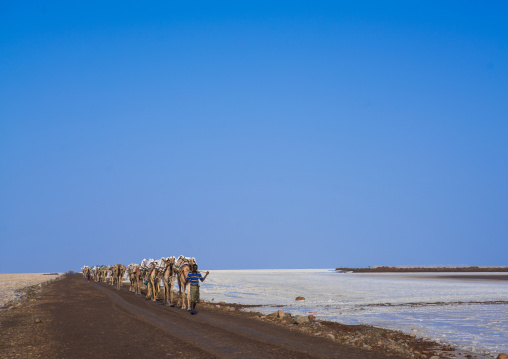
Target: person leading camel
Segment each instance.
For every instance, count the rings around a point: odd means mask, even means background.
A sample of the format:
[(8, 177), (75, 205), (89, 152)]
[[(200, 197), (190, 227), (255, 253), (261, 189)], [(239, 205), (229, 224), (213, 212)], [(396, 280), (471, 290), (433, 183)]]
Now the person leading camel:
[(186, 279), (186, 283), (190, 282), (191, 310), (190, 314), (194, 315), (198, 313), (195, 310), (196, 306), (200, 299), (199, 288), (199, 281), (203, 282), (209, 274), (208, 270), (203, 278), (200, 272), (198, 272), (198, 267), (196, 263), (192, 267), (192, 271), (188, 275)]

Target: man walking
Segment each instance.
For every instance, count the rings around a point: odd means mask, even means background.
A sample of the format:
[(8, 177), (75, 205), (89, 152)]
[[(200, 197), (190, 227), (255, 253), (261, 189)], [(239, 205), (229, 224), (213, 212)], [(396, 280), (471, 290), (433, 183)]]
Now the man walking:
[(186, 279), (186, 283), (190, 283), (191, 308), (191, 314), (194, 315), (198, 313), (195, 310), (196, 304), (200, 301), (199, 286), (199, 281), (203, 282), (209, 274), (208, 270), (203, 278), (200, 272), (198, 272), (198, 268), (197, 264), (192, 265), (192, 271), (188, 275)]

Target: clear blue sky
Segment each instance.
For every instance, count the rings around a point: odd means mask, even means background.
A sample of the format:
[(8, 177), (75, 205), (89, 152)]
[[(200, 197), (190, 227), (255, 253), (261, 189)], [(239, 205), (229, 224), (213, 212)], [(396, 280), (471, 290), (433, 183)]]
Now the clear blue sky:
[(202, 269), (294, 268), (384, 265), (508, 265), (508, 5), (503, 1), (275, 2), (271, 1), (197, 2), (56, 1), (52, 2), (3, 2), (0, 6), (0, 272), (39, 272), (76, 270), (85, 265), (140, 262), (144, 258), (177, 255), (195, 256)]

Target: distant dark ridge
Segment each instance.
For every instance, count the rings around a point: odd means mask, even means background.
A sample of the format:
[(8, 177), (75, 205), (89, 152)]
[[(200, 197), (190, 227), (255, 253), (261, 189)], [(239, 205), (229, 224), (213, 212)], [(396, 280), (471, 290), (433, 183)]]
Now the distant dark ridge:
[(508, 272), (508, 267), (480, 267), (476, 266), (464, 267), (396, 267), (382, 266), (378, 266), (373, 268), (346, 268), (344, 267), (336, 268), (336, 271), (363, 273), (397, 272), (405, 273), (410, 272)]

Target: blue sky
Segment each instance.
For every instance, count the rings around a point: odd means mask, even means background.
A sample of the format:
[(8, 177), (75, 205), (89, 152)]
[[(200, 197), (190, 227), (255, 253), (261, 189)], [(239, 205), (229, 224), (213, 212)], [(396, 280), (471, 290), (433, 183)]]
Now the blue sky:
[(508, 26), (505, 2), (238, 2), (75, 2), (5, 2), (0, 5), (0, 272), (39, 272), (76, 270), (85, 265), (140, 262), (144, 258), (177, 255), (195, 256), (202, 269), (295, 268), (384, 265), (507, 265), (508, 239)]

